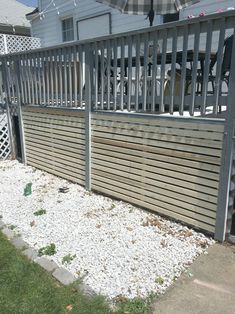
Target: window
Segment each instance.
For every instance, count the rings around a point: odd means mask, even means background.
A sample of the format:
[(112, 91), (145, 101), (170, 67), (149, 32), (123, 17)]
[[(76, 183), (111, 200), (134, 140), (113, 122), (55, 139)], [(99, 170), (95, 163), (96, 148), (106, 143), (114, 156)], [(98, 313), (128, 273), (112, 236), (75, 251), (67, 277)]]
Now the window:
[(173, 22), (174, 21), (178, 21), (179, 19), (179, 12), (171, 14), (165, 14), (163, 17), (163, 23)]
[(78, 37), (77, 39), (81, 40), (85, 39), (98, 37), (100, 36), (109, 35), (111, 32), (111, 14), (109, 13), (105, 13), (99, 15), (81, 19), (81, 20), (77, 21), (77, 31)]
[(72, 18), (63, 19), (62, 22), (62, 38), (63, 42), (72, 41), (74, 40), (74, 31), (73, 18), (71, 17)]

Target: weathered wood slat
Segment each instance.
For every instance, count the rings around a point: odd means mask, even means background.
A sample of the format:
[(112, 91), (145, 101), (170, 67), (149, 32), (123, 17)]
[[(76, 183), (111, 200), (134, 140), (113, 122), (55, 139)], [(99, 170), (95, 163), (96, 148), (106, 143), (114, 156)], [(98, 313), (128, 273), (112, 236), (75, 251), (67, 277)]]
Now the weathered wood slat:
[(69, 151), (67, 156), (65, 151), (64, 150), (62, 154), (58, 152), (58, 150), (55, 151), (54, 148), (48, 149), (40, 149), (37, 147), (32, 146), (27, 144), (26, 147), (26, 149), (30, 150), (30, 153), (28, 154), (33, 154), (42, 157), (50, 157), (53, 159), (54, 157), (62, 160), (62, 163), (67, 162), (68, 162), (68, 164), (76, 166), (78, 164), (84, 168), (85, 166), (85, 160), (84, 156), (79, 156), (81, 155), (77, 154), (76, 155), (70, 152)]
[(120, 140), (106, 139), (108, 138), (93, 137), (92, 141), (94, 142), (92, 143), (98, 143), (116, 146), (126, 148), (139, 150), (140, 151), (154, 153), (164, 155), (181, 158), (183, 159), (187, 159), (195, 161), (199, 161), (217, 165), (220, 165), (220, 158), (215, 156), (200, 155), (200, 154), (189, 152), (182, 151), (171, 149), (159, 147), (149, 146), (148, 145), (126, 142)]
[(52, 147), (56, 149), (66, 150), (66, 151), (70, 153), (71, 152), (82, 156), (84, 155), (85, 157), (85, 149), (84, 145), (76, 145), (76, 148), (73, 144), (73, 147), (69, 146), (66, 146), (63, 142), (53, 140), (53, 144), (51, 141), (46, 141), (42, 139), (38, 138), (31, 139), (33, 138), (31, 137), (27, 138), (27, 135), (26, 138), (26, 146), (27, 144), (29, 145), (40, 148), (51, 149)]
[(41, 145), (37, 143), (32, 143), (28, 141), (26, 144), (26, 149), (32, 150), (32, 151), (40, 153), (44, 153), (44, 152), (53, 156), (61, 156), (62, 158), (70, 160), (72, 157), (74, 160), (74, 162), (79, 163), (85, 166), (85, 155), (79, 152), (78, 150), (76, 153), (71, 151), (68, 151), (64, 149), (54, 148), (56, 147), (52, 146)]
[(65, 171), (69, 172), (76, 177), (77, 173), (79, 175), (85, 175), (85, 171), (83, 166), (79, 165), (80, 164), (69, 166), (71, 165), (63, 163), (63, 160), (55, 158), (52, 158), (48, 157), (45, 155), (42, 157), (36, 154), (34, 154), (31, 152), (30, 152), (27, 157), (29, 160), (33, 160), (39, 162), (41, 162), (47, 166), (51, 167), (54, 169), (60, 168), (64, 170)]
[(96, 164), (115, 169), (117, 168), (120, 170), (124, 171), (127, 175), (130, 173), (137, 174), (141, 176), (151, 176), (151, 178), (155, 178), (157, 179), (159, 174), (162, 175), (172, 178), (176, 178), (181, 180), (183, 181), (187, 181), (191, 183), (198, 183), (199, 179), (200, 181), (200, 185), (206, 186), (214, 188), (218, 188), (218, 180), (211, 180), (200, 177), (202, 178), (200, 178), (196, 176), (192, 176), (192, 175), (179, 172), (172, 171), (162, 168), (154, 167), (141, 163), (143, 164), (134, 163), (129, 161), (129, 165), (122, 163), (124, 164), (119, 163), (118, 165), (114, 162), (101, 160), (99, 159), (93, 158), (94, 168)]
[(223, 138), (223, 132), (219, 131), (218, 132), (214, 131), (204, 131), (206, 130), (201, 131), (197, 129), (188, 130), (188, 129), (179, 128), (175, 127), (159, 126), (154, 126), (143, 124), (120, 122), (105, 120), (92, 120), (92, 125), (95, 130), (95, 126), (100, 126), (113, 128), (131, 130), (131, 131), (144, 132), (162, 134), (178, 136), (181, 136), (198, 139), (203, 139), (221, 141)]
[(92, 134), (93, 134), (94, 137), (98, 137), (108, 139), (116, 140), (129, 143), (136, 143), (144, 145), (170, 149), (186, 152), (190, 152), (209, 156), (213, 156), (220, 157), (221, 153), (221, 149), (216, 149), (203, 147), (199, 147), (185, 144), (177, 143), (166, 141), (157, 141), (154, 139), (144, 138), (128, 137), (127, 134), (123, 135), (100, 132), (93, 130)]
[(22, 115), (23, 117), (23, 119), (32, 119), (36, 121), (39, 119), (40, 122), (40, 119), (45, 120), (65, 121), (69, 121), (77, 123), (84, 123), (84, 117), (69, 115), (68, 115), (48, 114), (40, 112), (38, 114), (37, 112), (33, 113), (32, 112), (24, 111)]
[(113, 174), (118, 175), (121, 177), (127, 177), (139, 182), (139, 181), (145, 183), (153, 184), (153, 186), (156, 181), (160, 181), (177, 185), (177, 186), (187, 188), (196, 191), (207, 193), (213, 196), (217, 196), (217, 189), (208, 187), (202, 186), (199, 184), (197, 184), (166, 176), (157, 174), (158, 175), (150, 175), (150, 178), (145, 176), (146, 175), (142, 176), (136, 172), (132, 171), (132, 169), (127, 173), (124, 172), (118, 169), (110, 168), (106, 166), (95, 164), (93, 164), (93, 169), (98, 170), (100, 170), (109, 174)]
[(102, 177), (102, 180), (95, 180), (93, 184), (109, 189), (111, 189), (122, 194), (136, 198), (136, 199), (145, 201), (148, 203), (153, 204), (157, 207), (161, 207), (166, 209), (166, 211), (179, 213), (185, 216), (191, 217), (211, 224), (215, 224), (215, 213), (203, 208), (193, 206), (190, 204), (185, 203), (175, 200), (175, 204), (171, 199), (172, 203), (169, 203), (167, 198), (160, 195), (157, 197), (153, 192), (149, 191), (145, 191), (141, 193), (141, 191), (138, 193), (136, 188), (132, 188), (128, 189), (120, 183), (118, 185), (108, 184)]
[(206, 119), (201, 119), (195, 118), (190, 120), (186, 118), (179, 118), (175, 119), (169, 118), (163, 118), (153, 119), (153, 116), (146, 113), (145, 118), (141, 117), (137, 117), (137, 114), (130, 115), (106, 114), (92, 113), (92, 121), (99, 120), (104, 120), (120, 122), (129, 123), (135, 123), (152, 126), (159, 126), (175, 128), (179, 128), (191, 130), (211, 131), (220, 132), (224, 132), (224, 122), (219, 120), (213, 123)]
[(57, 176), (79, 184), (84, 185), (84, 181), (83, 176), (80, 176), (76, 174), (76, 176), (72, 175), (74, 174), (58, 167), (58, 169), (53, 169), (50, 167), (49, 167), (42, 162), (37, 161), (33, 159), (29, 158), (29, 159), (27, 162), (27, 164), (34, 167), (45, 171), (49, 173), (53, 174)]
[(32, 117), (25, 117), (24, 118), (24, 122), (25, 124), (41, 125), (48, 125), (48, 124), (53, 126), (64, 127), (62, 126), (79, 129), (83, 129), (85, 128), (85, 124), (79, 121), (71, 121), (70, 119), (62, 120), (58, 120), (50, 118), (49, 119), (45, 118)]
[(137, 138), (153, 140), (159, 141), (163, 142), (163, 141), (176, 143), (179, 144), (184, 144), (201, 147), (204, 147), (220, 149), (222, 148), (222, 141), (216, 141), (212, 140), (195, 138), (183, 136), (176, 136), (172, 134), (159, 134), (157, 131), (153, 133), (150, 133), (146, 131), (142, 132), (142, 131), (127, 129), (114, 128), (110, 127), (100, 126), (94, 126), (93, 129), (94, 134), (98, 136), (99, 132), (106, 134), (113, 134), (117, 136), (118, 135), (123, 136), (121, 135), (128, 136), (127, 138), (128, 142), (130, 138)]
[(99, 186), (96, 184), (97, 185), (92, 185), (92, 188), (97, 191), (103, 193), (107, 195), (110, 195), (116, 198), (121, 199), (123, 200), (144, 208), (148, 207), (147, 208), (160, 214), (182, 221), (191, 225), (194, 227), (201, 228), (208, 231), (213, 233), (214, 231), (214, 225), (212, 224), (208, 224), (198, 220), (191, 217), (184, 216), (178, 213), (169, 211), (164, 208), (162, 208), (153, 204), (147, 203), (146, 200), (139, 200), (134, 197), (128, 196), (124, 194), (114, 191), (108, 188), (108, 186), (104, 188)]
[[(42, 126), (37, 126), (32, 124), (34, 123), (27, 122), (26, 121), (25, 126), (30, 127), (36, 129), (44, 129), (48, 131), (49, 132), (53, 131), (54, 132), (58, 131), (58, 132), (62, 130), (64, 131), (71, 132), (75, 133), (77, 131), (82, 134), (85, 134), (84, 129), (82, 129), (67, 125), (55, 125), (53, 122), (46, 124), (42, 124)], [(47, 128), (46, 126), (47, 125)]]
[(75, 151), (79, 153), (82, 152), (80, 153), (84, 152), (85, 147), (81, 144), (74, 143), (73, 142), (71, 146), (70, 143), (65, 143), (64, 141), (60, 141), (56, 139), (55, 139), (52, 141), (46, 141), (45, 138), (38, 137), (38, 138), (34, 135), (29, 137), (25, 135), (26, 143), (27, 146), (27, 143), (31, 143), (32, 145), (36, 145), (40, 144), (51, 147), (58, 148), (56, 147), (66, 150), (70, 151)]
[(105, 154), (107, 157), (111, 156), (124, 159), (125, 160), (134, 160), (132, 161), (138, 160), (141, 158), (148, 160), (149, 159), (154, 162), (155, 161), (166, 162), (168, 165), (168, 167), (176, 165), (183, 165), (184, 167), (188, 167), (191, 171), (204, 170), (207, 174), (207, 170), (211, 174), (216, 173), (214, 174), (219, 174), (220, 167), (216, 165), (206, 163), (204, 162), (184, 159), (183, 162), (181, 158), (169, 156), (148, 152), (141, 150), (136, 150), (123, 147), (103, 144), (92, 142), (92, 152), (95, 153)]
[[(71, 132), (67, 132), (63, 130), (59, 130), (51, 129), (52, 130), (42, 127), (38, 127), (26, 125), (25, 128), (25, 132), (29, 134), (36, 134), (52, 138), (62, 138), (69, 141), (69, 142), (76, 141), (80, 142), (80, 140), (85, 140), (85, 134)], [(48, 129), (49, 130), (51, 131), (49, 133)]]
[(33, 113), (35, 113), (35, 115), (39, 116), (40, 113), (44, 115), (51, 114), (61, 116), (66, 116), (79, 117), (83, 118), (85, 116), (85, 112), (81, 110), (71, 109), (63, 110), (65, 109), (56, 108), (40, 107), (28, 106), (24, 106), (23, 105), (22, 110), (23, 115), (29, 115)]
[(120, 181), (120, 179), (122, 183), (125, 183), (130, 186), (135, 186), (140, 188), (147, 189), (151, 187), (152, 192), (153, 191), (157, 191), (157, 189), (161, 189), (167, 193), (171, 192), (175, 192), (179, 197), (183, 198), (188, 196), (192, 198), (192, 204), (194, 201), (201, 200), (210, 204), (217, 204), (217, 197), (204, 193), (200, 191), (195, 191), (188, 188), (184, 188), (171, 183), (159, 181), (154, 180), (146, 182), (142, 182), (134, 180), (130, 177), (121, 177), (118, 175), (103, 172), (103, 171), (92, 168), (92, 175), (98, 177), (96, 176), (104, 177), (107, 179), (116, 181)]
[(190, 210), (195, 211), (203, 215), (205, 214), (210, 217), (215, 218), (216, 214), (216, 204), (214, 204), (191, 197), (190, 196), (190, 192), (188, 189), (188, 195), (184, 195), (182, 199), (182, 195), (171, 191), (147, 184), (140, 182), (138, 186), (138, 184), (134, 185), (124, 182), (117, 177), (114, 179), (107, 176), (101, 174), (97, 175), (98, 174), (93, 174), (93, 181), (94, 185), (97, 180), (111, 185), (115, 191), (117, 186), (124, 189), (130, 190), (139, 194), (148, 196), (155, 199)]
[(191, 176), (195, 176), (197, 178), (209, 178), (210, 180), (219, 181), (219, 174), (212, 173), (197, 169), (190, 168), (183, 165), (175, 165), (170, 163), (152, 160), (152, 159), (143, 158), (139, 157), (127, 156), (130, 159), (124, 159), (122, 155), (116, 158), (113, 154), (107, 156), (107, 152), (101, 150), (93, 149), (93, 158), (97, 160), (114, 163), (118, 165), (123, 165), (128, 167), (132, 167), (138, 169), (147, 170), (145, 171), (155, 172), (157, 168), (160, 171), (165, 169), (166, 170), (174, 171), (176, 174), (179, 173), (187, 174)]

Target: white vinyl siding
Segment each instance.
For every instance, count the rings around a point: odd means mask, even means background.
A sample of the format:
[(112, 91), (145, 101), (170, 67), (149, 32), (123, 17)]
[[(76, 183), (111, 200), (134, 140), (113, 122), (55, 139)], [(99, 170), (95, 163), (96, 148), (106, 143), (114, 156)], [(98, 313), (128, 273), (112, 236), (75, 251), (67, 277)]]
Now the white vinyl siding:
[[(61, 19), (69, 16), (73, 16), (75, 33), (74, 38), (78, 38), (78, 32), (83, 35), (80, 37), (87, 36), (99, 36), (99, 30), (90, 30), (91, 31), (90, 35), (86, 33), (88, 30), (83, 30), (81, 27), (77, 32), (77, 23), (85, 19), (95, 17), (101, 14), (110, 13), (111, 15), (111, 33), (114, 34), (142, 28), (149, 27), (149, 22), (144, 15), (133, 15), (121, 14), (118, 10), (112, 9), (108, 6), (98, 3), (94, 0), (78, 0), (76, 8), (73, 1), (56, 0), (56, 4), (59, 9), (60, 14), (58, 16), (56, 8), (52, 5), (45, 14), (45, 18), (41, 20), (38, 18), (32, 22), (32, 35), (41, 38), (43, 46), (49, 46), (61, 43), (62, 42), (61, 27)], [(188, 17), (188, 15), (193, 15), (198, 16), (200, 12), (204, 11), (207, 15), (221, 9), (225, 10), (229, 7), (235, 7), (235, 0), (202, 0), (197, 4), (180, 11), (180, 19), (184, 19)], [(155, 16), (153, 26), (162, 23), (162, 17), (158, 16)], [(42, 9), (47, 8), (49, 0), (40, 0)]]

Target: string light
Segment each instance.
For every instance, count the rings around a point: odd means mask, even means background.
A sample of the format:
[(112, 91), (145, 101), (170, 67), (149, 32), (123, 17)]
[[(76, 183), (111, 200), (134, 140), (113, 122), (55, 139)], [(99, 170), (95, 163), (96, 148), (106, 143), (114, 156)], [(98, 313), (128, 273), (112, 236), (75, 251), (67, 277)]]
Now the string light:
[[(45, 13), (50, 12), (54, 12), (52, 11), (56, 10), (58, 16), (59, 14), (60, 16), (60, 11), (59, 9), (65, 6), (65, 4), (58, 6), (57, 7), (56, 2), (55, 0), (51, 0), (47, 6), (40, 12), (38, 16), (39, 16), (40, 20), (43, 20), (45, 17)], [(73, 1), (74, 7), (77, 7), (78, 3), (77, 4), (77, 0), (70, 0)], [(50, 7), (53, 6), (53, 8)]]

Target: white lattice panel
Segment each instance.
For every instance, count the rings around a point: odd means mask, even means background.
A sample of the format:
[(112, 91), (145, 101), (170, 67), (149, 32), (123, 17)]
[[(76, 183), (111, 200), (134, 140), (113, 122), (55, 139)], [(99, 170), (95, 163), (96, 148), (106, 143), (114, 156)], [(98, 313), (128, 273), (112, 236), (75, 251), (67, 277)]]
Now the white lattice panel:
[(5, 113), (4, 114), (0, 114), (0, 159), (5, 159), (9, 156), (11, 152), (9, 134), (8, 129), (7, 116)]
[(4, 54), (18, 52), (23, 51), (36, 49), (41, 47), (41, 45), (40, 38), (30, 37), (24, 36), (12, 35), (0, 34), (0, 54)]

